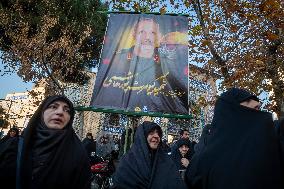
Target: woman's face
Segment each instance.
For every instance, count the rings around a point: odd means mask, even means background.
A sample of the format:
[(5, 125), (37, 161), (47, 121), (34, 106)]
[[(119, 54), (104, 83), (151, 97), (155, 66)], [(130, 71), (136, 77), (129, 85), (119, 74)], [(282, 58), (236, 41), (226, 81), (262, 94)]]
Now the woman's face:
[(161, 139), (160, 138), (159, 134), (158, 133), (157, 129), (156, 129), (153, 131), (149, 132), (148, 136), (147, 137), (147, 141), (151, 149), (153, 150), (157, 149)]
[(103, 137), (100, 138), (100, 143), (104, 143), (105, 142), (105, 138)]
[(16, 131), (12, 130), (9, 132), (10, 137), (15, 137), (16, 135)]
[(180, 154), (183, 156), (185, 156), (188, 151), (189, 151), (189, 147), (187, 145), (183, 145), (179, 147)]
[(54, 101), (54, 102), (50, 104), (44, 112), (43, 116), (44, 122), (49, 129), (62, 129), (67, 125), (70, 120), (70, 109), (67, 103), (66, 103), (62, 101)]

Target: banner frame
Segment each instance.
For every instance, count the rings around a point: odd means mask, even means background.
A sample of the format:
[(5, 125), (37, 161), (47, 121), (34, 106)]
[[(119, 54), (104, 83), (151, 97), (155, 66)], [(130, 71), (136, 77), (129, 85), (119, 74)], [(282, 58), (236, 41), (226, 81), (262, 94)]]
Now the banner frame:
[(162, 15), (178, 16), (183, 16), (187, 17), (191, 16), (189, 14), (185, 14), (169, 13), (165, 13), (161, 14), (160, 12), (142, 12), (126, 11), (97, 11), (98, 13), (109, 14), (113, 14), (111, 13), (116, 14), (147, 14)]
[(102, 108), (88, 107), (82, 106), (78, 106), (74, 108), (76, 109), (74, 110), (79, 111), (91, 111), (95, 112), (112, 113), (121, 114), (133, 116), (141, 116), (158, 117), (170, 118), (185, 119), (194, 119), (193, 115), (189, 114), (172, 114), (156, 112), (141, 112), (129, 111), (110, 109)]

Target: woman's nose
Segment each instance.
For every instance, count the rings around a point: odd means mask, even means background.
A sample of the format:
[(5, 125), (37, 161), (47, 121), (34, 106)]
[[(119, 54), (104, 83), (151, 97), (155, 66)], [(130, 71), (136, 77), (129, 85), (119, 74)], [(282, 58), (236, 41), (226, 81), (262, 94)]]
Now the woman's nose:
[(58, 107), (55, 112), (58, 114), (63, 114), (64, 110), (63, 107)]

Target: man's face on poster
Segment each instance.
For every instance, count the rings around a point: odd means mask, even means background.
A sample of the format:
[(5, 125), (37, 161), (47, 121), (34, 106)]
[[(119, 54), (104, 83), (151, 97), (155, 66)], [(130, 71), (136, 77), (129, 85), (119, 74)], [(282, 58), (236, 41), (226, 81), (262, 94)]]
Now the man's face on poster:
[(146, 58), (150, 58), (152, 57), (154, 52), (155, 46), (159, 40), (160, 36), (159, 28), (158, 24), (153, 21), (154, 20), (148, 19), (150, 20), (143, 20), (137, 23), (136, 33), (134, 35), (135, 41), (136, 41), (134, 49), (134, 54), (137, 56)]

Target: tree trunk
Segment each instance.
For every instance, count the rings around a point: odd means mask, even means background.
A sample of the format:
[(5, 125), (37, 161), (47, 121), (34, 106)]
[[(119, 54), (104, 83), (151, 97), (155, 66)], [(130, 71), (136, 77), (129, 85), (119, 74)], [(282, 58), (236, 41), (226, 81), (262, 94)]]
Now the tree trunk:
[(230, 76), (226, 65), (227, 61), (222, 58), (218, 53), (215, 48), (213, 43), (211, 39), (210, 41), (210, 35), (208, 29), (206, 27), (202, 11), (199, 0), (194, 0), (193, 2), (193, 6), (195, 11), (197, 15), (197, 17), (200, 23), (204, 37), (208, 42), (208, 45), (207, 45), (212, 56), (214, 60), (221, 68), (221, 73), (224, 78), (225, 84), (226, 82), (226, 80), (229, 79)]
[(272, 80), (272, 86), (275, 98), (273, 99), (276, 103), (276, 105), (273, 109), (273, 111), (277, 114), (278, 118), (283, 117), (283, 101), (284, 87), (284, 83), (281, 79), (278, 73), (277, 66), (277, 50), (281, 44), (281, 43), (280, 39), (275, 39), (277, 40), (274, 40), (273, 44), (268, 47), (268, 61), (266, 62), (268, 70), (267, 68), (267, 70), (269, 78)]

